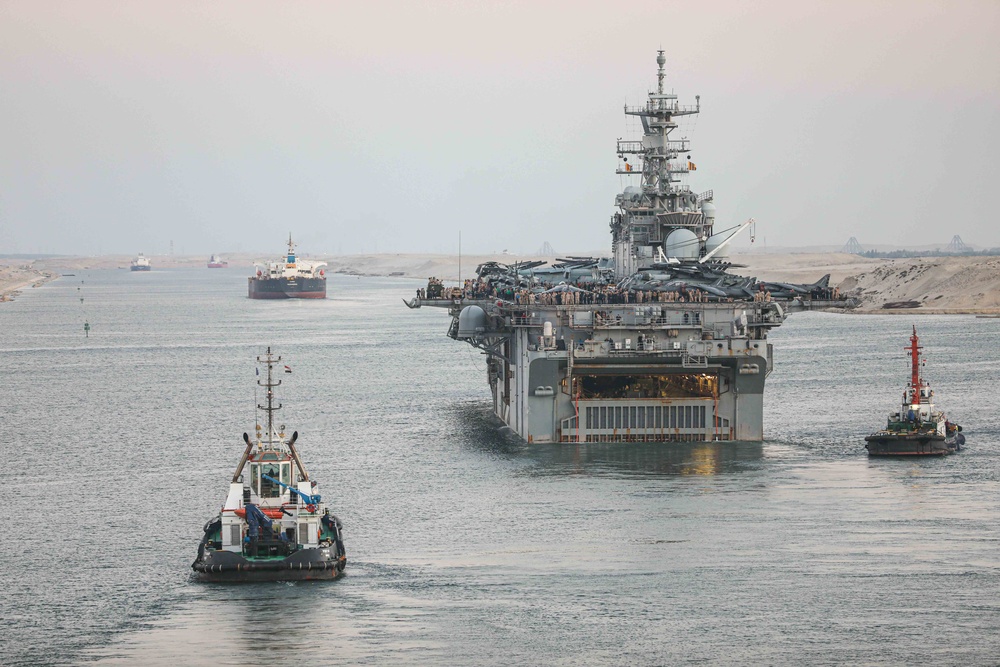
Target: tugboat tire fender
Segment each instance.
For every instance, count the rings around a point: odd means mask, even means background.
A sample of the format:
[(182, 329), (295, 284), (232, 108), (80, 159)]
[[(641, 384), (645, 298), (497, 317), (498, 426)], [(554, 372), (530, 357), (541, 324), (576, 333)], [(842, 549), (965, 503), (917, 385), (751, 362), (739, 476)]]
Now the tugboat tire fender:
[(194, 570), (205, 573), (220, 573), (228, 571), (235, 571), (240, 572), (278, 570), (284, 569), (295, 570), (305, 569), (311, 571), (314, 565), (316, 570), (324, 570), (343, 569), (346, 558), (335, 561), (327, 561), (316, 563), (311, 562), (281, 563), (246, 563), (224, 564), (203, 564), (196, 561), (192, 566)]

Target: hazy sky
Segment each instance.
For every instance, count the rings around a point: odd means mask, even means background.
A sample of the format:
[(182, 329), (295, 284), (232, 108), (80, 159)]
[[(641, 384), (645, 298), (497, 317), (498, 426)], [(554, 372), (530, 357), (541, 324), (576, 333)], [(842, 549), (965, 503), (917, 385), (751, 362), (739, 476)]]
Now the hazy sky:
[(453, 252), (461, 229), (464, 251), (534, 253), (546, 240), (559, 252), (608, 250), (614, 197), (627, 183), (616, 175), (615, 138), (639, 136), (621, 106), (639, 103), (655, 84), (657, 47), (666, 49), (668, 84), (689, 104), (700, 93), (703, 112), (672, 135), (691, 138), (694, 190), (714, 189), (721, 225), (757, 218), (757, 243), (777, 245), (842, 244), (852, 235), (869, 244), (946, 244), (954, 234), (980, 246), (1000, 246), (996, 215), (1000, 142), (1000, 0), (784, 2), (595, 2), (295, 1), (131, 2), (0, 0), (0, 252), (166, 254), (172, 240), (176, 253), (279, 251), (289, 230), (305, 252)]

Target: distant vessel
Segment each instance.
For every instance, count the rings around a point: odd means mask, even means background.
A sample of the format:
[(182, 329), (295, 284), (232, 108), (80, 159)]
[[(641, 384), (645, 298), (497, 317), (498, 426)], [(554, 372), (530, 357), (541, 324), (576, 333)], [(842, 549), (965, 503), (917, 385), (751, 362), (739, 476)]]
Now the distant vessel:
[[(244, 432), (246, 448), (230, 484), (228, 495), (220, 514), (208, 521), (192, 569), (205, 581), (274, 581), (334, 579), (341, 575), (346, 565), (346, 552), (343, 544), (340, 520), (328, 510), (302, 463), (295, 445), (298, 435), (297, 431), (286, 439), (284, 426), (275, 427), (273, 414), (282, 407), (274, 404), (274, 388), (282, 383), (273, 377), (274, 366), (281, 362), (281, 357), (273, 355), (269, 346), (266, 354), (256, 360), (266, 367), (266, 382), (257, 381), (266, 391), (266, 404), (256, 406), (266, 414), (266, 427), (256, 425), (256, 436), (253, 440)], [(249, 463), (249, 478), (244, 481), (243, 472)]]
[(324, 267), (328, 265), (323, 262), (310, 262), (297, 259), (294, 250), (295, 246), (289, 234), (287, 255), (285, 260), (257, 266), (255, 275), (248, 278), (248, 297), (253, 299), (314, 298), (326, 298), (326, 280)]
[(942, 455), (958, 451), (965, 442), (962, 427), (949, 421), (943, 412), (936, 410), (931, 400), (934, 394), (929, 385), (920, 375), (920, 368), (918, 337), (914, 325), (910, 345), (904, 349), (910, 352), (911, 362), (911, 380), (904, 392), (900, 410), (889, 415), (886, 428), (865, 437), (868, 456), (899, 456)]
[(210, 258), (207, 265), (208, 268), (228, 268), (228, 262), (224, 260), (221, 256), (213, 254)]
[(140, 252), (137, 257), (131, 261), (130, 271), (151, 271), (151, 265), (149, 259)]

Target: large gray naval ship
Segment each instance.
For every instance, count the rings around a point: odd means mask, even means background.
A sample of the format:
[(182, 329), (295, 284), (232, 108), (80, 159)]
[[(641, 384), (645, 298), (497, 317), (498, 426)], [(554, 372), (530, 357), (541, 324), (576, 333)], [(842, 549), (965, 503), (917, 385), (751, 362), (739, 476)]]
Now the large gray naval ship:
[(642, 106), (624, 110), (641, 121), (644, 136), (639, 140), (617, 140), (618, 174), (638, 180), (615, 198), (618, 211), (611, 217), (612, 258), (568, 258), (546, 267), (543, 262), (489, 263), (477, 267), (477, 278), (451, 289), (435, 278), (406, 305), (446, 307), (452, 319), (448, 335), (482, 350), (488, 356), (487, 371), (496, 416), (528, 442), (762, 441), (764, 381), (773, 368), (773, 350), (766, 336), (793, 308), (850, 306), (828, 285), (829, 275), (812, 284), (767, 283), (727, 272), (733, 266), (725, 260), (727, 243), (754, 220), (723, 230), (715, 230), (714, 192), (696, 193), (680, 181), (691, 169), (688, 139), (671, 139), (679, 117), (698, 113), (701, 105), (679, 105), (676, 95), (664, 89), (664, 54), (658, 52), (658, 85)]

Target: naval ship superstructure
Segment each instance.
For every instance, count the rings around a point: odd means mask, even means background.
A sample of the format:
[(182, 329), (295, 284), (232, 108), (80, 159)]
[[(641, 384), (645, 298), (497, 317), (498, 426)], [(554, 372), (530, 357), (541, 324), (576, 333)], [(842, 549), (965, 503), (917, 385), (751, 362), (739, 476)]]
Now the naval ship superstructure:
[(780, 298), (832, 298), (827, 277), (811, 285), (772, 285), (727, 273), (726, 243), (754, 221), (716, 232), (713, 191), (696, 194), (680, 179), (695, 167), (690, 160), (688, 139), (671, 139), (679, 117), (698, 113), (701, 105), (681, 106), (673, 93), (664, 91), (664, 54), (658, 52), (658, 84), (643, 106), (624, 110), (641, 121), (644, 136), (638, 141), (617, 140), (618, 174), (639, 179), (615, 198), (618, 211), (610, 219), (613, 258), (571, 258), (548, 268), (537, 262), (508, 266), (492, 263), (477, 268), (478, 277), (455, 289), (434, 281), (407, 305), (446, 307), (453, 319), (448, 334), (487, 353), (487, 370), (495, 414), (527, 442), (756, 441), (763, 440), (763, 389), (774, 358), (766, 332), (782, 323), (788, 310)]

